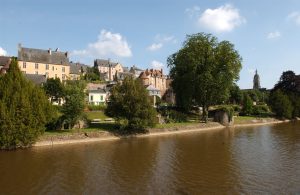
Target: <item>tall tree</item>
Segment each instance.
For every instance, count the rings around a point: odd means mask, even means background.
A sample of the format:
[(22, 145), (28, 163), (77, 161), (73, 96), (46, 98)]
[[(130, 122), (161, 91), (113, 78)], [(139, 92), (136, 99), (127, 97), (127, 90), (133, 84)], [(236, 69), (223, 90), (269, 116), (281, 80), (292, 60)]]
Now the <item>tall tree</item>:
[(48, 97), (50, 98), (52, 104), (55, 101), (57, 101), (64, 96), (63, 92), (64, 94), (64, 87), (59, 78), (48, 78), (46, 82), (43, 86), (43, 88), (45, 91)]
[(46, 123), (52, 119), (53, 113), (53, 108), (43, 90), (25, 78), (19, 69), (17, 60), (13, 58), (7, 73), (3, 76), (0, 77), (0, 149), (10, 149), (20, 147), (27, 147), (34, 143), (38, 136), (44, 132)]
[(112, 90), (109, 103), (106, 110), (107, 114), (117, 119), (119, 123), (125, 130), (130, 132), (138, 130), (142, 130), (149, 126), (153, 126), (155, 122), (155, 111), (151, 103), (150, 104), (149, 96), (147, 91), (144, 87), (139, 79), (134, 79), (131, 77), (126, 77), (123, 82), (118, 84), (112, 88)]
[(221, 103), (227, 99), (229, 95), (229, 90), (233, 83), (239, 79), (239, 72), (242, 66), (241, 62), (241, 58), (237, 51), (234, 49), (234, 45), (227, 41), (218, 42), (217, 38), (209, 34), (201, 33), (192, 35), (188, 35), (186, 40), (180, 50), (172, 55), (168, 59), (168, 65), (171, 69), (170, 73), (172, 80), (173, 78), (172, 86), (176, 95), (176, 102), (178, 106), (185, 110), (189, 110), (194, 105), (203, 106), (203, 117), (206, 121), (209, 106), (216, 104)]
[(64, 95), (65, 102), (62, 107), (63, 121), (67, 123), (69, 127), (69, 128), (73, 128), (76, 123), (83, 117), (83, 113), (85, 105), (85, 95), (84, 90), (86, 85), (84, 81), (67, 81), (66, 83), (64, 92), (65, 96)]

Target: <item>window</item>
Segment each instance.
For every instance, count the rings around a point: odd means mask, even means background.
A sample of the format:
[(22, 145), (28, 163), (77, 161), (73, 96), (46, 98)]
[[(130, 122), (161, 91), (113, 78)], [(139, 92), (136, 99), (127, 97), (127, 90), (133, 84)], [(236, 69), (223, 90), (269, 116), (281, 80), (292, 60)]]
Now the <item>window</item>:
[(26, 69), (26, 62), (23, 62), (23, 68)]
[(38, 74), (38, 71), (35, 71), (35, 74)]
[(103, 96), (101, 94), (100, 99), (102, 102), (103, 100)]
[(90, 101), (93, 101), (93, 95), (90, 96)]
[(65, 67), (62, 67), (62, 72), (65, 72)]
[(49, 64), (46, 64), (46, 70), (49, 70)]
[(36, 63), (35, 64), (35, 69), (38, 69), (38, 65), (40, 64)]

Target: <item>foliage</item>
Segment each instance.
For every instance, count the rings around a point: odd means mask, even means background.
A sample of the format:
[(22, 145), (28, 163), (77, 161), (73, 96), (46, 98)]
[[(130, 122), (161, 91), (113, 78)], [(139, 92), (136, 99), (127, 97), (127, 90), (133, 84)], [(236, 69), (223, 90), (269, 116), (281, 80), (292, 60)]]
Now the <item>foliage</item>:
[(87, 67), (86, 73), (83, 78), (84, 80), (89, 81), (97, 81), (101, 80), (100, 77), (100, 73), (97, 67)]
[(234, 49), (234, 45), (227, 41), (218, 42), (216, 37), (209, 34), (199, 33), (200, 34), (189, 35), (183, 45), (182, 49), (172, 55), (168, 59), (168, 66), (171, 68), (170, 73), (171, 78), (173, 79), (172, 86), (176, 95), (176, 102), (178, 106), (187, 111), (194, 105), (199, 105), (203, 107), (203, 119), (207, 120), (207, 115), (208, 107), (222, 102), (228, 99), (230, 88), (239, 77), (239, 72), (242, 66), (241, 63), (241, 58), (237, 51)]
[(64, 88), (59, 78), (48, 78), (46, 82), (45, 84), (44, 82), (43, 88), (45, 91), (45, 92), (50, 99), (51, 101), (51, 103), (58, 100), (63, 97), (64, 93)]
[(106, 106), (103, 102), (102, 104), (96, 105), (88, 105), (88, 110), (91, 111), (104, 111), (106, 108)]
[(268, 106), (266, 105), (257, 105), (253, 106), (252, 114), (258, 116), (269, 116), (271, 114)]
[(30, 81), (25, 78), (19, 69), (17, 60), (13, 59), (6, 74), (0, 77), (0, 149), (11, 149), (21, 147), (26, 147), (32, 145), (40, 135), (44, 132), (46, 123), (52, 119), (53, 111), (52, 105), (49, 102), (44, 92), (40, 87), (35, 85)]
[(249, 95), (246, 93), (244, 93), (243, 97), (242, 114), (245, 115), (250, 115), (252, 114), (253, 106), (253, 102)]
[(292, 115), (293, 109), (291, 101), (290, 101), (288, 96), (283, 93), (280, 89), (279, 89), (271, 93), (270, 98), (270, 104), (273, 112), (275, 112), (278, 117), (284, 118), (288, 118), (288, 119), (292, 118)]
[[(270, 96), (269, 102), (270, 102), (272, 109), (276, 114), (277, 116), (282, 117), (289, 118), (290, 109), (292, 114), (291, 118), (299, 117), (300, 115), (300, 75), (297, 76), (293, 71), (286, 71), (282, 73), (282, 74), (279, 81), (274, 87), (271, 91)], [(280, 110), (280, 105), (283, 106), (283, 104), (287, 105), (291, 104), (291, 108), (288, 107), (286, 108), (281, 108)], [(284, 117), (283, 113), (279, 113), (283, 110), (287, 111), (286, 112)], [(280, 99), (280, 104), (279, 102), (275, 102), (275, 99)]]
[(229, 92), (229, 100), (228, 98), (229, 103), (234, 104), (241, 104), (242, 102), (243, 95), (239, 87), (234, 83), (233, 86), (230, 87)]
[(68, 124), (69, 128), (73, 128), (73, 127), (79, 120), (83, 118), (83, 113), (85, 105), (85, 95), (84, 90), (86, 85), (85, 82), (81, 81), (67, 81), (64, 92), (65, 94), (65, 102), (62, 107), (62, 121)]
[(223, 106), (219, 106), (216, 110), (217, 111), (223, 111), (228, 114), (229, 120), (230, 121), (232, 121), (232, 119), (234, 115), (234, 107), (229, 105), (221, 105)]
[(108, 105), (106, 111), (107, 115), (116, 118), (122, 130), (124, 130), (128, 132), (132, 132), (136, 130), (143, 130), (147, 127), (154, 125), (156, 113), (149, 100), (147, 91), (144, 87), (139, 79), (134, 80), (132, 77), (126, 77), (122, 83), (122, 84), (118, 83), (117, 85), (112, 88), (111, 94)]

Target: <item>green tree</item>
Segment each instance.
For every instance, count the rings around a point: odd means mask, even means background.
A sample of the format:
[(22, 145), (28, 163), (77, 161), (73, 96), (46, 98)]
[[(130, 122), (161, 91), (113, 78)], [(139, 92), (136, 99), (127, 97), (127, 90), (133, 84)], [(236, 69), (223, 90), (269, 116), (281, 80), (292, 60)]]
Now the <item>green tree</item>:
[(234, 83), (233, 86), (230, 87), (229, 103), (234, 104), (241, 104), (242, 102), (243, 95), (239, 87)]
[(156, 112), (149, 100), (147, 91), (144, 87), (139, 79), (134, 80), (132, 77), (126, 77), (122, 83), (123, 84), (119, 83), (113, 87), (111, 92), (110, 101), (105, 112), (110, 116), (114, 117), (119, 123), (121, 128), (122, 128), (128, 132), (132, 132), (138, 130), (143, 130), (147, 127), (155, 125), (155, 118)]
[(67, 81), (65, 86), (64, 93), (65, 94), (64, 99), (65, 101), (62, 107), (62, 118), (64, 122), (68, 124), (69, 128), (73, 128), (76, 123), (78, 123), (79, 120), (83, 118), (83, 114), (85, 105), (85, 95), (84, 90), (86, 85), (84, 81)]
[(292, 118), (292, 115), (293, 109), (291, 101), (290, 101), (288, 96), (283, 93), (280, 89), (273, 91), (270, 96), (270, 105), (272, 110), (278, 117), (283, 118), (288, 118), (288, 119)]
[(53, 113), (53, 108), (44, 92), (40, 87), (35, 85), (30, 81), (25, 78), (19, 69), (17, 60), (13, 59), (7, 72), (5, 75), (0, 77), (0, 149), (12, 149), (20, 147), (26, 147), (32, 145), (40, 135), (44, 132), (46, 123), (52, 119)]
[(229, 94), (229, 90), (233, 83), (239, 79), (239, 72), (242, 66), (241, 62), (241, 58), (237, 51), (234, 49), (234, 45), (227, 41), (218, 42), (217, 38), (209, 34), (199, 33), (193, 35), (189, 35), (183, 45), (182, 49), (172, 55), (168, 59), (168, 66), (171, 68), (170, 73), (171, 78), (173, 79), (172, 86), (176, 95), (176, 102), (179, 107), (187, 111), (194, 105), (198, 105), (203, 107), (203, 119), (207, 119), (208, 108), (212, 105), (221, 103), (228, 99)]
[(48, 97), (50, 98), (52, 104), (54, 101), (58, 101), (61, 97), (62, 98), (64, 94), (64, 87), (59, 78), (48, 78), (46, 82), (45, 84), (44, 82), (43, 88), (45, 91)]
[(85, 79), (83, 80), (90, 81), (97, 81), (101, 80), (100, 77), (100, 73), (97, 67), (87, 67), (86, 73), (83, 78)]
[(251, 115), (253, 110), (253, 102), (249, 95), (247, 94), (249, 93), (244, 93), (243, 98), (243, 104), (242, 113), (245, 115)]

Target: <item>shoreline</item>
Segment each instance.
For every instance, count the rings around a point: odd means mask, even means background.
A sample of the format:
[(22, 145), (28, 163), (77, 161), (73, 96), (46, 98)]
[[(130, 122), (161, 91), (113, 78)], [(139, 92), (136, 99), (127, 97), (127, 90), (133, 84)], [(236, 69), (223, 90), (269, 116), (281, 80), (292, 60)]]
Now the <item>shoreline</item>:
[(55, 137), (47, 140), (42, 140), (37, 142), (32, 146), (35, 147), (61, 145), (72, 144), (87, 143), (118, 140), (129, 138), (135, 138), (152, 137), (168, 135), (185, 134), (194, 132), (209, 131), (222, 129), (229, 128), (244, 127), (259, 126), (277, 124), (281, 123), (290, 122), (290, 120), (281, 121), (279, 120), (271, 120), (273, 121), (251, 122), (243, 124), (238, 124), (231, 126), (227, 127), (220, 124), (212, 122), (207, 124), (203, 123), (192, 125), (180, 127), (162, 128), (156, 129), (158, 128), (149, 129), (149, 132), (145, 134), (130, 135), (124, 136), (116, 136), (111, 133), (107, 132), (100, 132), (95, 134), (91, 134), (92, 137), (83, 137), (72, 139), (63, 139)]

